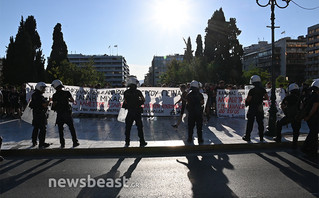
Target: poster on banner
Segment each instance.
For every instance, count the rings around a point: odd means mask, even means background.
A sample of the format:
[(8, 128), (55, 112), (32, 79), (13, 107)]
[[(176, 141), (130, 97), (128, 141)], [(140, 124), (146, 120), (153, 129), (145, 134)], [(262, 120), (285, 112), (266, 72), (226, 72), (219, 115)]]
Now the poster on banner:
[[(66, 84), (64, 90), (70, 91), (71, 94), (75, 101), (72, 105), (73, 113), (80, 114), (97, 114), (118, 115), (124, 99), (124, 93), (127, 88), (121, 88), (99, 89), (83, 87), (73, 86), (67, 86)], [(142, 87), (138, 88), (145, 97), (145, 102), (143, 106), (143, 116), (177, 116), (181, 113), (181, 108), (180, 104), (173, 105), (180, 99), (182, 93), (179, 88), (149, 87)], [(27, 83), (27, 100), (29, 101), (33, 92), (36, 83)], [(55, 93), (55, 89), (48, 84), (47, 85), (46, 91), (43, 95), (47, 98), (52, 98), (53, 94)]]
[(245, 90), (243, 89), (234, 90), (222, 89), (218, 89), (217, 92), (216, 100), (217, 112), (217, 116), (220, 117), (244, 117), (245, 115)]

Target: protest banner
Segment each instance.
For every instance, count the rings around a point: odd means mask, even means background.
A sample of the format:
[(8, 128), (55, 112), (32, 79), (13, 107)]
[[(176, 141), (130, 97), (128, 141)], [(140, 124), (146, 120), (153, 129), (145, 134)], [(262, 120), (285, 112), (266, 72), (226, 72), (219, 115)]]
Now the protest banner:
[[(72, 105), (73, 114), (95, 114), (118, 115), (119, 112), (124, 100), (124, 93), (127, 88), (121, 88), (99, 89), (65, 85), (64, 89), (70, 92), (75, 101)], [(143, 116), (178, 116), (181, 112), (181, 104), (175, 104), (180, 98), (182, 93), (179, 88), (157, 87), (139, 87), (138, 89), (141, 91), (145, 98), (145, 102), (143, 106)], [(217, 117), (245, 117), (245, 100), (249, 90), (253, 86), (246, 86), (245, 89), (232, 90), (220, 89), (217, 92), (216, 100), (217, 108)], [(280, 109), (279, 104), (285, 96), (285, 92), (279, 88), (276, 91), (276, 99), (277, 107), (280, 113)], [(55, 92), (55, 90), (51, 85), (47, 84), (46, 92), (42, 95), (50, 100)], [(27, 101), (30, 101), (31, 96), (35, 87), (36, 83), (27, 83), (26, 93), (27, 91)], [(270, 101), (264, 101), (264, 110), (266, 114), (268, 113)], [(207, 100), (207, 95), (203, 93), (205, 100), (205, 104)], [(268, 95), (270, 96), (271, 91), (267, 90)]]
[[(78, 114), (99, 114), (118, 115), (119, 112), (124, 100), (124, 91), (128, 88), (121, 88), (99, 89), (65, 85), (64, 90), (70, 91), (71, 94), (75, 101), (72, 105), (73, 113)], [(145, 98), (145, 102), (143, 106), (143, 116), (177, 116), (181, 113), (181, 108), (180, 104), (173, 105), (180, 99), (182, 92), (178, 89), (180, 88), (144, 87), (137, 88), (141, 91)], [(52, 98), (53, 94), (55, 93), (55, 89), (48, 84), (47, 85), (46, 91), (43, 95), (48, 99)], [(27, 83), (27, 100), (29, 101), (33, 92), (36, 83)]]
[(220, 117), (244, 117), (245, 115), (245, 90), (243, 89), (234, 90), (222, 89), (218, 89), (217, 92), (216, 102), (217, 110), (217, 116)]

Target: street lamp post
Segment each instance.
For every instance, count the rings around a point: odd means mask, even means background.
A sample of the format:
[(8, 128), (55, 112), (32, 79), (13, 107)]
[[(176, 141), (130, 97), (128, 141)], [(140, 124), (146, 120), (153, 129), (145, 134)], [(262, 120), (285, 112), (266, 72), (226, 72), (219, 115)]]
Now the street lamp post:
[(256, 0), (256, 2), (259, 6), (263, 7), (267, 7), (269, 4), (271, 7), (271, 26), (272, 46), (272, 56), (271, 75), (272, 84), (271, 93), (271, 103), (269, 111), (269, 120), (267, 130), (264, 135), (271, 136), (275, 136), (276, 120), (276, 116), (277, 110), (276, 106), (275, 83), (275, 55), (274, 57), (275, 46), (274, 29), (278, 27), (274, 27), (275, 21), (274, 23), (275, 17), (274, 11), (275, 7), (276, 6), (282, 9), (286, 8), (291, 0), (281, 0), (285, 2), (285, 6), (280, 6), (277, 2), (277, 0), (268, 0), (268, 3), (264, 4), (259, 3), (260, 0)]

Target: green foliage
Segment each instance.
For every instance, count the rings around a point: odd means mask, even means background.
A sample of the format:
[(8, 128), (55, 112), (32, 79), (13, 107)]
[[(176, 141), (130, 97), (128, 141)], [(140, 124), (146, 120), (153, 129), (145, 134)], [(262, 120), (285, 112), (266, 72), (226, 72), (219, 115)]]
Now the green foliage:
[(289, 84), (289, 81), (286, 80), (285, 77), (280, 75), (280, 77), (279, 75), (276, 79), (276, 85), (277, 89), (281, 84), (285, 87), (283, 88), (287, 88)]
[(254, 67), (246, 71), (244, 71), (242, 76), (244, 80), (245, 84), (249, 84), (250, 82), (250, 80), (251, 76), (256, 75), (260, 76), (262, 83), (264, 86), (269, 80), (270, 82), (271, 76), (271, 74), (267, 71), (262, 70), (261, 68)]
[(92, 59), (88, 64), (82, 65), (82, 66), (78, 68), (81, 77), (77, 83), (78, 85), (85, 84), (94, 85), (99, 84), (103, 84), (105, 83), (105, 79), (103, 73), (98, 72), (94, 67), (94, 63)]
[(208, 21), (208, 25), (204, 32), (206, 32), (205, 39), (205, 47), (203, 50), (203, 44), (201, 35), (198, 35), (196, 39), (197, 48), (195, 52), (195, 57), (194, 59), (190, 38), (185, 42), (186, 46), (184, 56), (184, 61), (181, 63), (173, 62), (169, 65), (166, 73), (161, 77), (162, 83), (171, 84), (189, 82), (194, 79), (198, 80), (203, 83), (208, 82), (216, 82), (222, 79), (229, 83), (242, 83), (242, 67), (241, 58), (243, 54), (243, 50), (237, 38), (241, 32), (236, 25), (236, 19), (230, 17), (230, 21), (226, 21), (223, 10), (221, 9), (214, 12), (213, 16)]
[(216, 75), (219, 79), (222, 79), (230, 83), (237, 83), (241, 81), (242, 68), (241, 57), (243, 54), (242, 44), (241, 46), (237, 38), (241, 32), (237, 27), (235, 18), (230, 18), (230, 21), (226, 21), (222, 8), (215, 11), (212, 17), (208, 21), (208, 27), (206, 28), (204, 56), (205, 56), (208, 64), (213, 63), (218, 69), (214, 71), (218, 73)]
[(66, 60), (63, 60), (59, 65), (54, 62), (52, 63), (53, 67), (47, 72), (54, 78), (52, 79), (57, 79), (61, 80), (64, 84), (69, 85), (76, 85), (80, 86), (85, 84), (88, 85), (104, 84), (104, 79), (103, 74), (98, 72), (94, 67), (92, 62), (86, 65), (82, 65), (81, 67), (76, 66), (76, 65), (71, 63)]
[(311, 85), (313, 83), (313, 79), (307, 79), (305, 82), (306, 84)]

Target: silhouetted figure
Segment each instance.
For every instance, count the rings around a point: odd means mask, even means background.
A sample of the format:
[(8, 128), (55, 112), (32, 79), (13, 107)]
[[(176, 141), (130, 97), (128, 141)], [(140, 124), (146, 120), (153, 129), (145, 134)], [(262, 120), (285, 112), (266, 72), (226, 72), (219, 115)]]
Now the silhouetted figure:
[(250, 83), (254, 85), (254, 86), (255, 87), (250, 90), (249, 89), (248, 95), (245, 102), (245, 105), (249, 107), (247, 115), (248, 122), (247, 123), (245, 136), (243, 136), (243, 140), (250, 142), (250, 137), (253, 127), (255, 117), (258, 124), (258, 129), (259, 133), (260, 141), (263, 141), (263, 136), (264, 128), (263, 121), (264, 117), (263, 104), (263, 100), (268, 100), (268, 96), (266, 91), (262, 86), (260, 77), (257, 75), (253, 75), (250, 80)]
[(317, 155), (318, 143), (319, 122), (319, 80), (317, 80), (312, 83), (311, 87), (312, 91), (312, 94), (309, 99), (306, 105), (307, 106), (311, 107), (306, 116), (304, 119), (307, 123), (309, 128), (309, 133), (306, 139), (302, 148), (302, 151), (307, 154), (312, 155)]
[(193, 130), (196, 124), (198, 140), (199, 145), (200, 144), (204, 142), (202, 135), (203, 115), (203, 111), (204, 99), (203, 95), (199, 92), (199, 84), (197, 81), (193, 80), (190, 85), (190, 92), (187, 94), (186, 99), (187, 103), (188, 119), (188, 137), (187, 141), (190, 143), (193, 142)]
[(64, 148), (65, 146), (64, 131), (63, 133), (64, 127), (62, 125), (67, 124), (71, 133), (73, 143), (73, 147), (76, 147), (80, 145), (77, 138), (73, 122), (72, 113), (72, 108), (69, 102), (74, 102), (74, 100), (70, 92), (61, 89), (64, 87), (61, 81), (57, 79), (52, 82), (52, 86), (56, 89), (56, 93), (53, 94), (52, 102), (53, 101), (52, 109), (56, 111), (57, 113), (57, 118), (56, 123), (58, 124), (58, 128), (60, 140), (61, 148)]
[(178, 127), (180, 124), (182, 120), (184, 113), (186, 105), (186, 96), (187, 98), (186, 84), (185, 86), (184, 84), (180, 86), (180, 89), (182, 93), (180, 100), (179, 100), (173, 105), (179, 104), (177, 103), (182, 102), (181, 109), (181, 113), (179, 117), (178, 122), (176, 124), (172, 125), (174, 128), (178, 128)]
[(282, 119), (278, 120), (276, 124), (276, 138), (273, 139), (278, 143), (282, 142), (281, 141), (281, 134), (282, 126), (286, 125), (290, 123), (293, 129), (293, 149), (297, 148), (297, 144), (299, 135), (299, 131), (301, 127), (301, 120), (297, 118), (297, 114), (299, 113), (300, 109), (301, 102), (300, 97), (300, 92), (299, 87), (297, 84), (293, 83), (289, 85), (288, 90), (290, 94), (284, 98), (281, 104), (281, 108), (283, 111), (285, 115)]
[(125, 145), (126, 147), (130, 145), (130, 133), (134, 120), (135, 122), (137, 127), (139, 140), (140, 142), (140, 146), (143, 147), (147, 145), (147, 142), (145, 142), (143, 130), (143, 126), (141, 116), (142, 111), (143, 113), (143, 108), (140, 106), (144, 104), (145, 100), (145, 99), (140, 90), (137, 90), (137, 79), (134, 77), (130, 77), (127, 82), (129, 89), (124, 92), (124, 99), (123, 108), (128, 109), (128, 113), (125, 120), (126, 127), (125, 130)]
[(33, 145), (31, 146), (36, 146), (37, 144), (37, 137), (39, 140), (39, 148), (45, 148), (50, 146), (50, 144), (46, 143), (45, 142), (46, 131), (47, 119), (47, 115), (46, 115), (48, 107), (48, 101), (45, 97), (44, 99), (43, 93), (45, 92), (46, 84), (43, 82), (39, 82), (36, 84), (35, 91), (30, 98), (32, 98), (29, 107), (33, 109), (33, 117), (32, 124), (34, 127), (32, 134), (32, 141)]

